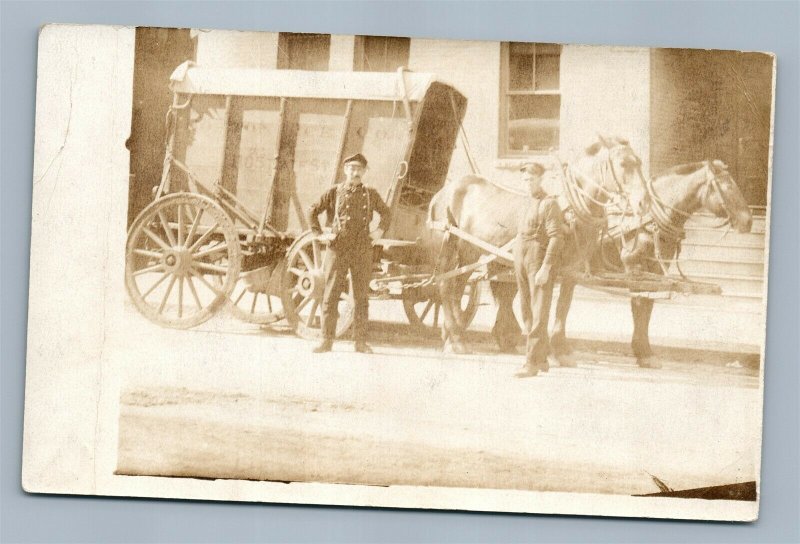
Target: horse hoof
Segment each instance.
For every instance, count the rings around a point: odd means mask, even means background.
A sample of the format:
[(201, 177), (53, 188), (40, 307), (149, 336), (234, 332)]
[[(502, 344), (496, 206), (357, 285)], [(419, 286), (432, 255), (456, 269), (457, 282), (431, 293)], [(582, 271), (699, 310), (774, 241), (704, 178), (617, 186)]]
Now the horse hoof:
[(447, 342), (444, 347), (444, 352), (449, 353), (461, 355), (470, 353), (469, 351), (463, 343), (459, 342)]
[(661, 362), (657, 358), (653, 356), (649, 356), (647, 357), (637, 358), (637, 363), (640, 368), (657, 369), (662, 368)]
[(515, 373), (515, 378), (521, 379), (533, 377), (537, 376), (538, 372), (538, 368), (531, 368), (525, 367), (519, 372)]
[(548, 361), (551, 366), (558, 366), (564, 368), (573, 368), (577, 367), (577, 363), (574, 358), (566, 354), (561, 354), (556, 356), (548, 356)]

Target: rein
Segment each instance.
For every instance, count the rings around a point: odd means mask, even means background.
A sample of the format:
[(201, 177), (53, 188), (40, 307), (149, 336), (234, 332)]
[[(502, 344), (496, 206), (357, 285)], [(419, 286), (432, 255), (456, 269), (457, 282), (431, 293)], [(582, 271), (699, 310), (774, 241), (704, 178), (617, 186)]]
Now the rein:
[[(658, 262), (666, 276), (668, 267), (663, 263), (674, 263), (681, 277), (685, 278), (678, 261), (681, 249), (681, 243), (685, 236), (685, 231), (683, 224), (690, 218), (692, 214), (667, 203), (656, 193), (653, 184), (653, 179), (649, 179), (646, 185), (651, 201), (650, 215), (652, 224), (656, 224), (653, 230), (653, 238), (655, 258), (648, 258)], [(724, 193), (721, 188), (710, 162), (706, 161), (705, 166), (707, 173), (706, 179), (703, 183), (704, 191), (703, 196), (700, 200), (704, 204), (708, 197), (709, 189), (715, 189), (721, 200), (723, 208), (726, 214), (726, 220), (718, 226), (722, 226), (730, 223), (732, 215), (731, 210)], [(676, 256), (672, 259), (666, 259), (661, 256), (661, 238), (662, 234), (676, 242)], [(679, 226), (674, 219), (676, 215), (682, 218)], [(730, 228), (723, 234), (723, 238), (729, 232)]]

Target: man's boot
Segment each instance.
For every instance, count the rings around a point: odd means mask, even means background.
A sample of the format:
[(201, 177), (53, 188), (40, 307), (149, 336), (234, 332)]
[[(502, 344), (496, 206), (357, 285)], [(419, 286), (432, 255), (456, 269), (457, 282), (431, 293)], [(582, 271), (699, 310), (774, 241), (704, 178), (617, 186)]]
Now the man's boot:
[(355, 351), (359, 353), (370, 354), (374, 353), (373, 352), (373, 351), (369, 345), (364, 341), (356, 341), (355, 344)]
[(326, 338), (318, 345), (313, 349), (313, 353), (324, 353), (332, 351), (333, 344), (333, 340)]

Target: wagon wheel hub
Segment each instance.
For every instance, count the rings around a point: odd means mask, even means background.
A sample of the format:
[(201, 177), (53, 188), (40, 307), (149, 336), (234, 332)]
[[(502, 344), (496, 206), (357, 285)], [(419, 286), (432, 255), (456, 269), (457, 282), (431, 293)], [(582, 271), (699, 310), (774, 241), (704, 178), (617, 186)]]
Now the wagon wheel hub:
[(310, 295), (314, 298), (320, 300), (322, 299), (324, 291), (324, 275), (321, 269), (307, 270), (300, 276), (297, 283), (298, 293), (304, 298)]
[(184, 277), (189, 275), (191, 267), (193, 261), (191, 253), (187, 250), (182, 248), (174, 248), (173, 250), (166, 252), (163, 257), (163, 265), (166, 271)]

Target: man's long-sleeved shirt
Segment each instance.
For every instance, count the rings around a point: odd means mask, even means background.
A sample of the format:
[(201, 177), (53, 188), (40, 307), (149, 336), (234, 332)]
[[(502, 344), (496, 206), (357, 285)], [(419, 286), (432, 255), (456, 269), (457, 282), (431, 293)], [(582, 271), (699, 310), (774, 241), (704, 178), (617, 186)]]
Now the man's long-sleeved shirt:
[(547, 248), (543, 263), (550, 265), (555, 263), (563, 244), (563, 219), (561, 210), (555, 198), (549, 197), (543, 192), (539, 192), (531, 201), (529, 206), (520, 223), (518, 234), (523, 241), (534, 241)]
[(359, 184), (343, 182), (329, 189), (309, 209), (309, 223), (313, 231), (321, 232), (318, 216), (325, 211), (328, 224), (332, 225), (333, 232), (338, 238), (356, 241), (360, 239), (369, 240), (369, 225), (373, 217), (373, 213), (377, 211), (380, 216), (379, 229), (386, 231), (391, 221), (391, 211), (374, 188)]

